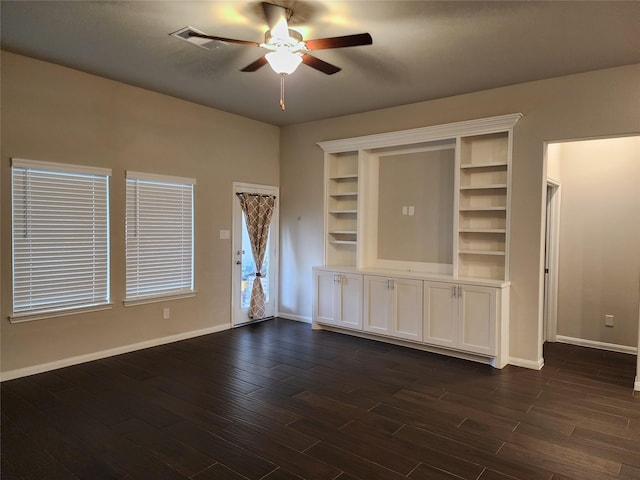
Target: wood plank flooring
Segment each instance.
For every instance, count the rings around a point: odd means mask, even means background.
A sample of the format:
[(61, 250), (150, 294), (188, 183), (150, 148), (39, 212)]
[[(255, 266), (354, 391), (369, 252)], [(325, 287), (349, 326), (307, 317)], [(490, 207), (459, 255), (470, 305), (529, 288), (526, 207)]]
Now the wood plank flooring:
[(2, 383), (1, 387), (1, 479), (248, 480), (401, 480), (575, 480), (640, 479), (640, 396), (632, 394), (636, 357), (559, 344), (545, 346), (545, 368), (540, 372), (510, 366), (501, 371), (470, 362), (323, 331), (312, 331), (309, 325), (276, 318), (262, 323)]

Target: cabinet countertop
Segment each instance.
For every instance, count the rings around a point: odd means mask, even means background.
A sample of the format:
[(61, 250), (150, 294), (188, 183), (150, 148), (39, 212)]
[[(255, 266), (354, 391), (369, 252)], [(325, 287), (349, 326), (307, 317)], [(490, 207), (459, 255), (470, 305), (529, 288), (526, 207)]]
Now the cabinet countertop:
[(379, 276), (416, 279), (430, 281), (435, 281), (449, 283), (457, 283), (503, 288), (510, 286), (511, 281), (495, 280), (467, 277), (456, 277), (449, 275), (425, 272), (409, 271), (374, 268), (361, 268), (333, 265), (326, 265), (322, 266), (314, 266), (313, 271), (328, 271), (340, 273), (346, 273)]

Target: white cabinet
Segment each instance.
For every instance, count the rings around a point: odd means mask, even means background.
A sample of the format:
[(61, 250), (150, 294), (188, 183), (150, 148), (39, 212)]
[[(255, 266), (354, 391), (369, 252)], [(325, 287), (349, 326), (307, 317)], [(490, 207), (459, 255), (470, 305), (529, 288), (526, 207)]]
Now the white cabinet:
[(313, 322), (315, 328), (329, 327), (352, 331), (355, 336), (368, 334), (377, 339), (392, 339), (400, 344), (488, 363), (502, 369), (509, 361), (508, 333), (509, 297), (509, 282), (471, 281), (462, 283), (454, 278), (385, 270), (322, 266), (313, 268), (314, 289)]
[(458, 349), (469, 352), (492, 356), (496, 355), (496, 326), (498, 322), (498, 300), (502, 293), (500, 288), (462, 284), (456, 284), (425, 281), (424, 286), (424, 341), (431, 344)]
[(362, 275), (322, 270), (314, 270), (314, 298), (313, 321), (319, 323), (354, 329), (362, 329)]
[(496, 351), (497, 298), (499, 289), (473, 285), (459, 285), (458, 293), (459, 299), (459, 327), (458, 336), (459, 346), (462, 350), (488, 355), (495, 355)]
[(457, 316), (458, 310), (457, 306), (458, 304), (455, 292), (457, 288), (456, 284), (437, 282), (424, 282), (424, 341), (430, 344), (454, 348), (458, 347), (457, 337), (458, 325)]
[(364, 280), (364, 306), (363, 310), (364, 324), (363, 329), (368, 332), (391, 336), (414, 341), (422, 341), (422, 315), (423, 289), (421, 280), (365, 275)]

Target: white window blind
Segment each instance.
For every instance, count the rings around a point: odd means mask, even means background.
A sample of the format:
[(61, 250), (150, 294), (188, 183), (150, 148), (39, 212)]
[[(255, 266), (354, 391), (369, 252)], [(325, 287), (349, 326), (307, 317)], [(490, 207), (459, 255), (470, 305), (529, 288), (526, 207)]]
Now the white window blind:
[(110, 170), (72, 165), (17, 159), (12, 159), (12, 193), (13, 317), (48, 313), (107, 304), (110, 300), (109, 281), (109, 183)]
[(151, 297), (187, 294), (194, 292), (193, 257), (193, 195), (194, 179), (171, 177), (135, 172), (127, 172), (126, 187), (126, 301), (144, 300)]

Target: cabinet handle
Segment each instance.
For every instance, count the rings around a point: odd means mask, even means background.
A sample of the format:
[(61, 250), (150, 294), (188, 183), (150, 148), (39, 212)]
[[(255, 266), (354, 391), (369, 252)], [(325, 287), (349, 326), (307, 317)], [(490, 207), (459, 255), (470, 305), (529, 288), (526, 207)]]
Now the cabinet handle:
[(454, 299), (457, 295), (456, 294), (456, 286), (455, 284), (452, 288), (452, 296)]
[(460, 285), (458, 285), (458, 297), (462, 298), (462, 286)]
[(393, 279), (388, 279), (387, 282), (387, 288), (390, 289), (394, 289), (395, 287), (395, 280)]
[(342, 277), (340, 274), (334, 274), (334, 283), (341, 283)]

